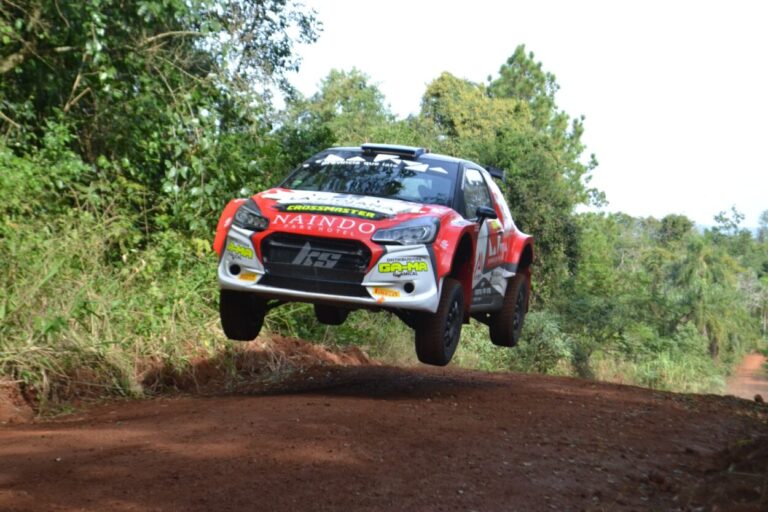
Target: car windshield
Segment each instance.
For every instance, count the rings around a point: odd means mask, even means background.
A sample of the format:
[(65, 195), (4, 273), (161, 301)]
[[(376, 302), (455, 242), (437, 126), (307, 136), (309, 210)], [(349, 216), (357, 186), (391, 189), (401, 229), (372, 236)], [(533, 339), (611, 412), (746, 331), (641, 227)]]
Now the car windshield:
[(319, 191), (370, 196), (404, 200), (418, 203), (451, 206), (454, 185), (458, 164), (448, 161), (422, 159), (418, 161), (405, 160), (393, 155), (371, 155), (356, 153), (322, 153), (306, 162), (283, 182), (282, 187), (296, 190)]

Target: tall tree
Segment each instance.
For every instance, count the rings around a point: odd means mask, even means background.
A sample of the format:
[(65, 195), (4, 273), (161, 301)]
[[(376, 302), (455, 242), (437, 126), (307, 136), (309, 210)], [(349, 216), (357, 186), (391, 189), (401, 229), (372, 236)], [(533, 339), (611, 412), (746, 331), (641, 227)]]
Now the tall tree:
[(765, 243), (768, 239), (768, 210), (764, 210), (760, 215), (758, 220), (757, 239), (760, 243)]
[(557, 108), (554, 97), (557, 87), (554, 76), (543, 71), (541, 64), (534, 61), (532, 54), (526, 54), (523, 47), (519, 47), (502, 68), (499, 77), (487, 86), (470, 82), (444, 73), (429, 85), (422, 101), (421, 118), (435, 125), (439, 138), (438, 148), (472, 158), (483, 164), (504, 168), (509, 172), (505, 190), (518, 226), (536, 235), (539, 260), (536, 268), (538, 288), (536, 296), (546, 301), (555, 296), (574, 268), (577, 251), (578, 226), (573, 217), (576, 205), (602, 199), (601, 195), (587, 187), (588, 175), (597, 163), (593, 156), (584, 161), (583, 123), (581, 118), (573, 120)]
[(519, 45), (513, 53), (501, 67), (497, 78), (490, 81), (489, 91), (491, 96), (503, 98), (513, 98), (528, 105), (532, 114), (534, 126), (539, 129), (544, 129), (567, 120), (567, 116), (558, 112), (555, 100), (555, 95), (559, 89), (555, 75), (544, 70), (542, 63), (536, 61), (533, 52), (526, 53), (524, 45)]
[(669, 214), (662, 218), (658, 236), (661, 243), (667, 245), (682, 241), (685, 236), (691, 233), (694, 225), (690, 219), (683, 215)]
[(394, 117), (384, 102), (384, 96), (376, 85), (370, 83), (370, 77), (354, 68), (349, 71), (333, 69), (322, 81), (318, 92), (307, 100), (295, 102), (291, 107), (294, 124), (322, 124), (331, 131), (336, 142), (343, 145), (358, 145), (363, 142), (372, 142), (379, 130), (394, 122)]
[[(199, 222), (203, 212), (218, 209), (222, 200), (215, 192), (220, 189), (237, 190), (260, 173), (258, 154), (270, 127), (270, 92), (275, 86), (287, 88), (286, 73), (299, 64), (292, 47), (295, 41), (310, 42), (316, 38), (318, 26), (313, 13), (291, 0), (98, 0), (83, 2), (63, 2), (55, 0), (18, 0), (0, 3), (0, 113), (0, 126), (10, 141), (23, 151), (46, 145), (56, 124), (73, 134), (64, 138), (97, 172), (80, 180), (86, 185), (96, 178), (154, 195), (150, 202), (164, 196), (172, 217), (190, 225)], [(210, 172), (225, 163), (226, 173)]]

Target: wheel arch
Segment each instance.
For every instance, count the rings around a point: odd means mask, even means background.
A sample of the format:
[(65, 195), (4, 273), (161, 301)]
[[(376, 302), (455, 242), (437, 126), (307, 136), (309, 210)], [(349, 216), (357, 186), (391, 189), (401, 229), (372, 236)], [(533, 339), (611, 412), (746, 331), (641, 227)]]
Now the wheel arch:
[(530, 272), (530, 268), (534, 260), (534, 255), (532, 243), (525, 245), (520, 255), (517, 266), (519, 272), (524, 272), (522, 271)]
[(462, 234), (453, 257), (450, 270), (446, 276), (458, 280), (462, 286), (464, 297), (464, 309), (465, 323), (468, 322), (472, 296), (472, 285), (475, 250), (475, 243), (469, 233)]
[(531, 239), (529, 243), (525, 244), (520, 254), (517, 264), (517, 273), (520, 274), (525, 275), (528, 282), (528, 292), (525, 299), (525, 311), (529, 311), (531, 284), (532, 284), (531, 273), (531, 267), (534, 261), (535, 255), (534, 257), (533, 243)]
[(531, 267), (535, 260), (534, 239), (529, 235), (520, 234), (512, 239), (509, 256), (507, 262), (511, 264), (515, 272), (525, 272), (530, 276)]

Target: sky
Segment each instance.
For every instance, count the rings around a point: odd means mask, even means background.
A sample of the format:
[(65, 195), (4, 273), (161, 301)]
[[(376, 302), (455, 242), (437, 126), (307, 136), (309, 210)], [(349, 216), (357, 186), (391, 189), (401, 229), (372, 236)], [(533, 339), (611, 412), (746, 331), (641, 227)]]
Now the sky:
[(555, 1), (349, 0), (302, 0), (305, 5), (315, 9), (325, 28), (316, 44), (298, 47), (302, 62), (300, 71), (290, 77), (293, 84), (308, 97), (317, 91), (320, 82), (332, 68), (348, 70), (355, 67), (365, 72), (383, 93), (392, 111), (401, 117), (418, 112), (425, 86), (444, 71), (475, 82), (484, 82), (497, 71), (520, 43), (557, 78), (560, 88), (556, 99), (560, 108), (572, 116), (585, 116), (584, 142), (599, 162), (590, 184), (606, 193), (609, 204), (604, 210), (659, 218), (671, 213), (685, 214), (700, 225), (713, 225), (713, 216), (734, 206), (745, 215), (744, 227), (756, 227), (759, 214), (768, 206), (768, 1), (721, 1)]

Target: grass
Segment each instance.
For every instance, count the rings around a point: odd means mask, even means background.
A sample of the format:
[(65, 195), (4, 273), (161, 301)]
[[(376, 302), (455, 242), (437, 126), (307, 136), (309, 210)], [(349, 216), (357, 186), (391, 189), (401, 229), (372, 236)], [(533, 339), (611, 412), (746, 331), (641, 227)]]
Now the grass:
[(636, 385), (663, 390), (690, 393), (722, 393), (725, 389), (725, 374), (726, 368), (720, 367), (710, 359), (698, 357), (686, 357), (676, 353), (663, 352), (639, 361), (630, 361), (597, 353), (592, 360), (592, 366), (597, 380), (601, 380)]
[[(136, 377), (143, 361), (156, 360), (180, 367), (194, 355), (211, 353), (223, 347), (224, 339), (215, 326), (214, 282), (209, 270), (211, 255), (194, 253), (183, 240), (164, 240), (151, 250), (121, 252), (120, 238), (126, 233), (120, 218), (96, 219), (84, 212), (52, 225), (3, 226), (0, 277), (3, 285), (0, 297), (0, 373), (24, 381), (41, 401), (64, 399), (76, 390), (88, 389), (93, 394), (140, 395), (143, 389)], [(177, 247), (178, 254), (168, 254), (168, 246)]]

